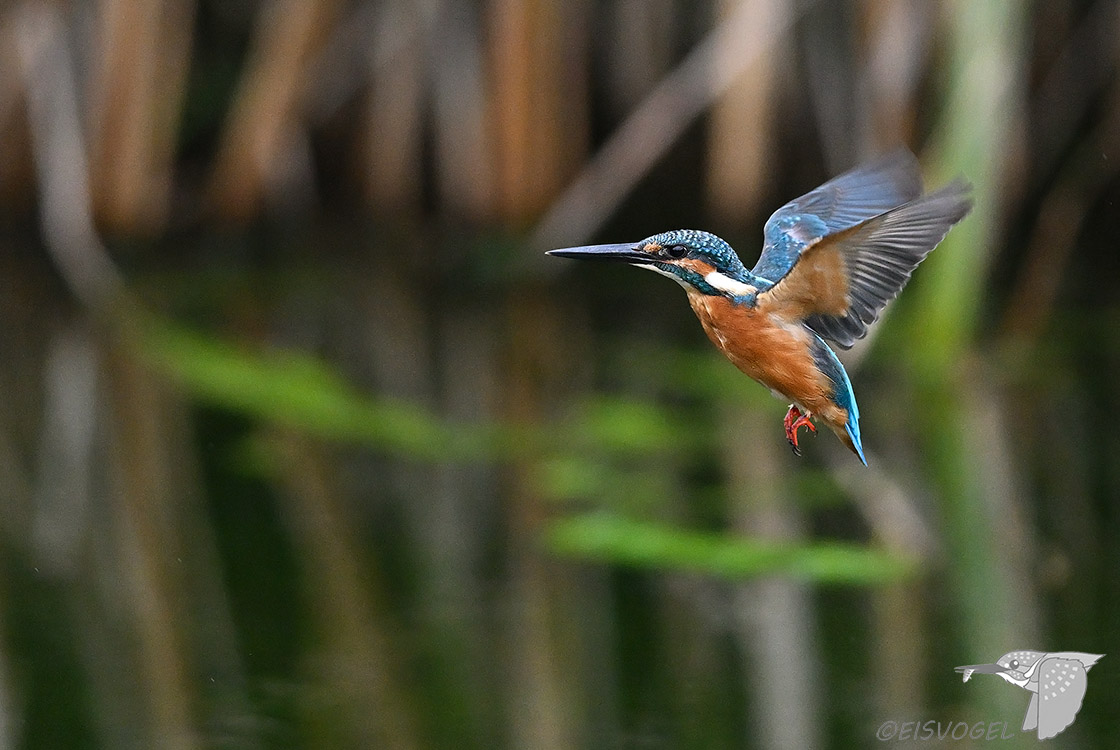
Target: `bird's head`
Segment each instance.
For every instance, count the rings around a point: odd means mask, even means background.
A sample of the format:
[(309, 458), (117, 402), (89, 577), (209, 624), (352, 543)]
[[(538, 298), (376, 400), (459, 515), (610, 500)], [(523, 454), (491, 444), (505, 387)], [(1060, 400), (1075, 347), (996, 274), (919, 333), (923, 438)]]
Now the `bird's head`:
[(956, 667), (955, 671), (962, 673), (964, 681), (968, 681), (973, 674), (996, 674), (1008, 682), (1021, 686), (1026, 685), (1032, 677), (1034, 668), (1047, 653), (1033, 650), (1020, 650), (1007, 653), (991, 664), (969, 665)]
[(694, 230), (675, 230), (651, 236), (637, 243), (585, 246), (548, 251), (550, 255), (581, 259), (620, 261), (652, 270), (675, 279), (688, 290), (710, 295), (737, 297), (750, 297), (757, 293), (759, 286), (728, 243), (711, 233)]

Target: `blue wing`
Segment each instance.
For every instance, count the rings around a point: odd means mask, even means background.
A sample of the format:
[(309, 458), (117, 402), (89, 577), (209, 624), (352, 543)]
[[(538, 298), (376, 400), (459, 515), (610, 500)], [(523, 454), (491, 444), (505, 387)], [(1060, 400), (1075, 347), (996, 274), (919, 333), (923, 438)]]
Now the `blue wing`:
[(958, 180), (934, 194), (922, 196), (916, 163), (910, 154), (902, 152), (848, 173), (783, 207), (766, 223), (766, 246), (752, 274), (770, 282), (759, 294), (758, 301), (781, 317), (802, 321), (820, 335), (847, 349), (863, 335), (887, 302), (894, 298), (905, 284), (915, 266), (942, 240), (949, 229), (971, 209), (967, 184)]
[(752, 273), (774, 284), (787, 274), (796, 262), (801, 252), (814, 242), (829, 234), (842, 230), (917, 198), (923, 189), (916, 157), (906, 150), (900, 150), (837, 177), (780, 208), (770, 217), (764, 228), (764, 249)]

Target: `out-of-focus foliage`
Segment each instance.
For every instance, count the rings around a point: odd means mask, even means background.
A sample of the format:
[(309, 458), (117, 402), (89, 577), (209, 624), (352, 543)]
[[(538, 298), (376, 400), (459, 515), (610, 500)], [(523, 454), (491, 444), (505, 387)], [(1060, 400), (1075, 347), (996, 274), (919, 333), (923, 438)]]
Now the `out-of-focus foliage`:
[(353, 441), (403, 457), (426, 460), (496, 459), (499, 455), (498, 432), (486, 426), (445, 424), (417, 405), (388, 399), (374, 400), (347, 383), (320, 360), (304, 354), (283, 352), (252, 354), (230, 344), (150, 321), (137, 353), (201, 402), (325, 439)]
[(840, 543), (797, 544), (746, 539), (727, 539), (708, 534), (684, 532), (661, 524), (637, 523), (614, 516), (584, 516), (570, 518), (553, 525), (548, 537), (554, 549), (562, 554), (641, 567), (696, 572), (730, 579), (774, 575), (815, 583), (873, 584), (899, 579), (908, 571), (905, 561), (885, 553)]

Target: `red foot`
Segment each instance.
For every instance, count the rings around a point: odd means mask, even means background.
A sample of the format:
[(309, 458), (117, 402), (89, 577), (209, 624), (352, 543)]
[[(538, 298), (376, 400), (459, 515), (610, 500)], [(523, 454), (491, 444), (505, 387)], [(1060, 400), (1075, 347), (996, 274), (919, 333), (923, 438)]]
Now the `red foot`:
[(791, 404), (784, 419), (784, 425), (787, 439), (792, 447), (794, 454), (800, 456), (801, 452), (798, 442), (798, 430), (802, 427), (808, 427), (811, 432), (816, 433), (816, 429), (810, 420), (812, 416), (811, 412), (802, 413), (797, 406)]

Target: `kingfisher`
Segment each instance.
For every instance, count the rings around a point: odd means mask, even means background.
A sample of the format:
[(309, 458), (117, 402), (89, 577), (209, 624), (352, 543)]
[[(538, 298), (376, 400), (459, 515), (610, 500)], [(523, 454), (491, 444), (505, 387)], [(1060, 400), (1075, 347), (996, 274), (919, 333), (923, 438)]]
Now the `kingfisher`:
[(696, 230), (676, 230), (657, 234), (636, 243), (572, 247), (548, 251), (549, 255), (580, 259), (620, 261), (668, 276), (685, 288), (689, 302), (710, 340), (737, 368), (790, 404), (784, 420), (785, 435), (795, 454), (800, 455), (798, 432), (803, 426), (815, 433), (814, 417), (824, 422), (866, 467), (859, 426), (859, 411), (848, 375), (826, 339), (848, 350), (878, 317), (882, 308), (900, 292), (914, 269), (971, 209), (970, 184), (959, 178), (936, 192), (924, 194), (917, 159), (903, 148), (839, 176), (777, 210), (764, 225), (764, 246), (755, 267), (748, 271), (728, 242), (710, 233)]
[(954, 669), (963, 675), (963, 681), (967, 682), (973, 674), (996, 674), (1009, 683), (1023, 688), (1032, 693), (1022, 729), (1026, 731), (1037, 730), (1039, 739), (1048, 739), (1057, 735), (1072, 723), (1081, 707), (1087, 686), (1086, 672), (1104, 655), (1078, 652), (1055, 652), (1049, 653), (1032, 650), (1018, 650), (1003, 655), (995, 663), (959, 666)]

